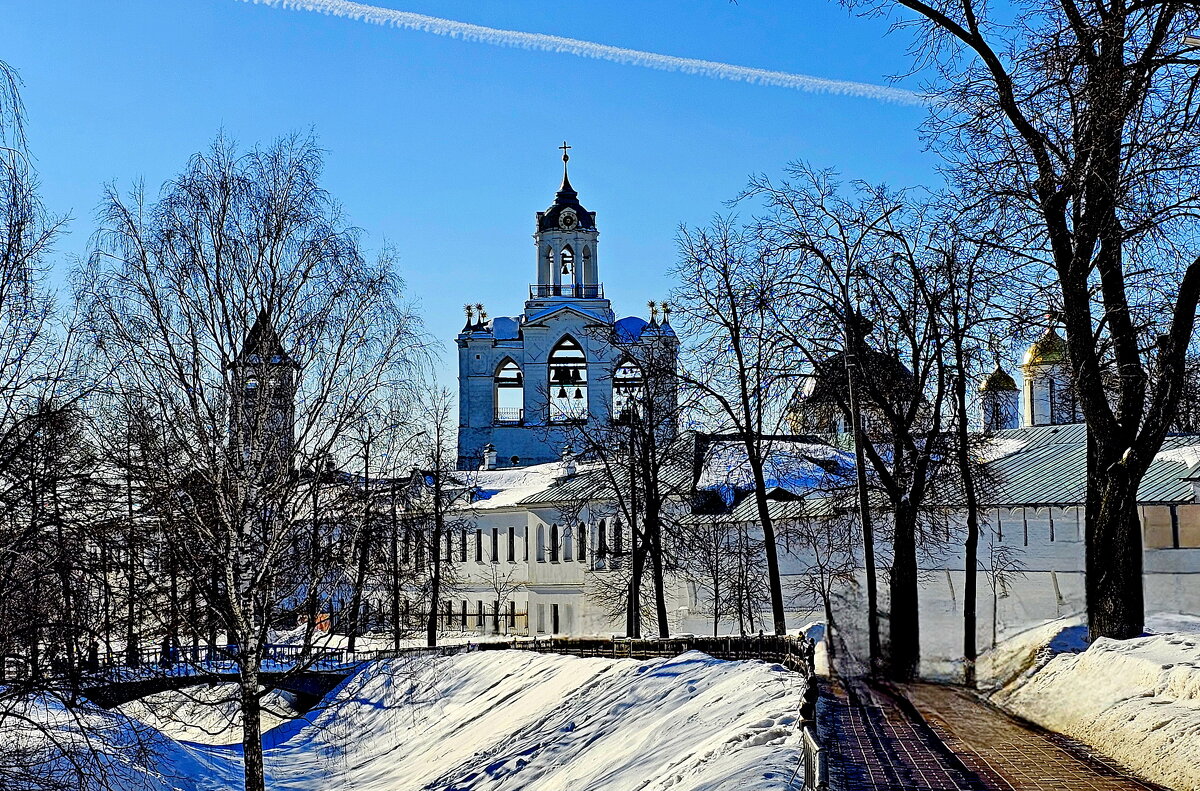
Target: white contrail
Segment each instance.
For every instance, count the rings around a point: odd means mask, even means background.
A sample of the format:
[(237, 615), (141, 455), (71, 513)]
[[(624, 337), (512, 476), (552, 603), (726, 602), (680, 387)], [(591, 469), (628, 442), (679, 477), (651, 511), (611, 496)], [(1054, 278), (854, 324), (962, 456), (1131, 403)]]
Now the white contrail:
[(923, 104), (925, 100), (913, 91), (870, 84), (740, 66), (718, 62), (672, 56), (623, 48), (558, 36), (499, 29), (344, 0), (240, 0), (268, 6), (316, 12), (381, 25), (429, 33), (498, 46), (511, 47), (573, 55), (654, 69), (812, 92), (854, 96), (901, 104)]

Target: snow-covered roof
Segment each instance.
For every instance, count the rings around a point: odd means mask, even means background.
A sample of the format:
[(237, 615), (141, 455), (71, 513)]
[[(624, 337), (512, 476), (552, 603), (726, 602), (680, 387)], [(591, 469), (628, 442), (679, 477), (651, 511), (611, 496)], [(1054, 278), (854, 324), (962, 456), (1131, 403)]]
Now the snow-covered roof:
[(471, 471), (458, 473), (459, 479), (472, 490), (471, 502), (468, 507), (474, 510), (483, 509), (487, 510), (515, 506), (528, 497), (553, 486), (555, 480), (563, 476), (563, 465), (559, 462), (549, 462), (525, 467)]
[[(769, 490), (778, 490), (799, 497), (831, 485), (843, 485), (854, 469), (852, 455), (827, 444), (801, 439), (775, 439), (767, 442), (767, 453), (764, 463), (765, 486)], [(724, 440), (711, 444), (702, 463), (695, 487), (719, 492), (727, 503), (732, 503), (737, 492), (753, 491), (754, 481), (744, 444), (739, 440)]]
[(491, 327), (493, 335), (496, 340), (513, 340), (519, 338), (520, 334), (520, 323), (519, 318), (513, 317), (497, 317), (491, 320)]

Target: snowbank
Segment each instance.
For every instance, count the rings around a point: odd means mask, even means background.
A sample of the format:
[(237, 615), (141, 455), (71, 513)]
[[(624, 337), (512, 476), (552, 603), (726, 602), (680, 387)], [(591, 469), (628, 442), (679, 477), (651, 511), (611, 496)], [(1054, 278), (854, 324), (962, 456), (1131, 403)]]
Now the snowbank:
[[(150, 725), (175, 740), (216, 745), (240, 743), (242, 738), (242, 724), (239, 689), (235, 683), (193, 687), (180, 691), (170, 691), (148, 696), (117, 707), (120, 712)], [(286, 692), (272, 691), (262, 697), (262, 730), (267, 731), (298, 716), (293, 697)]]
[(103, 788), (113, 791), (201, 791), (236, 788), (241, 775), (240, 764), (193, 749), (134, 719), (85, 704), (68, 707), (57, 697), (47, 695), (22, 701), (8, 698), (0, 723), (0, 788), (29, 788), (58, 787), (88, 789)]
[(804, 684), (798, 676), (764, 663), (724, 662), (696, 652), (673, 658), (648, 661), (589, 659), (498, 650), (419, 661), (407, 658), (379, 664), (352, 680), (314, 721), (268, 752), (267, 762), (275, 787), (307, 791), (343, 785), (364, 791), (432, 788), (462, 791), (537, 789), (687, 790), (737, 788), (743, 791), (782, 787), (800, 758), (794, 723)]
[[(316, 709), (279, 725), (264, 736), (268, 788), (300, 791), (351, 788), (361, 791), (528, 791), (536, 789), (675, 791), (763, 791), (785, 787), (801, 759), (796, 716), (805, 689), (802, 677), (762, 662), (726, 662), (695, 652), (667, 660), (586, 659), (505, 649), (437, 657), (410, 655), (365, 666)], [(187, 744), (114, 713), (88, 709), (97, 742), (122, 779), (115, 787), (156, 791), (233, 791), (241, 786), (240, 745)], [(142, 702), (141, 715), (175, 735), (190, 735), (169, 720), (193, 718), (194, 735), (229, 727), (228, 703), (206, 711), (167, 696)], [(155, 746), (153, 759), (139, 759), (127, 749), (134, 725), (148, 732), (139, 738)], [(57, 716), (51, 706), (42, 706), (44, 717)], [(0, 752), (9, 735), (0, 735)]]
[[(1156, 616), (1149, 619), (1149, 629), (1161, 633), (1124, 641), (1101, 639), (1081, 650), (1084, 628), (1078, 618), (1054, 622), (1024, 634), (999, 647), (996, 657), (988, 657), (986, 667), (1002, 685), (991, 699), (1020, 716), (1085, 743), (1152, 780), (1177, 789), (1200, 789), (1200, 627), (1200, 620), (1187, 616)], [(1191, 631), (1165, 631), (1182, 626)]]

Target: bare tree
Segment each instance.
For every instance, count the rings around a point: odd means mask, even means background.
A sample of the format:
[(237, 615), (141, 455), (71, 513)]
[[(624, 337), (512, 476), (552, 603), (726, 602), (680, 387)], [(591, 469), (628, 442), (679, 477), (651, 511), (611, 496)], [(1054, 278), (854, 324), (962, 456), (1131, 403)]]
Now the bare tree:
[[(690, 482), (691, 444), (681, 438), (679, 431), (687, 405), (681, 402), (677, 365), (679, 342), (669, 321), (670, 307), (664, 303), (661, 324), (657, 304), (652, 302), (650, 321), (635, 334), (626, 323), (596, 330), (614, 351), (615, 363), (611, 374), (612, 402), (600, 405), (600, 414), (610, 418), (576, 423), (572, 429), (572, 453), (594, 464), (593, 478), (599, 491), (589, 490), (588, 499), (603, 498), (615, 516), (630, 529), (631, 542), (625, 606), (626, 635), (641, 637), (642, 583), (649, 571), (655, 625), (661, 637), (669, 636), (670, 626), (667, 610), (667, 567), (674, 564), (668, 557), (680, 504)], [(566, 523), (573, 526), (578, 520), (571, 517)], [(583, 503), (572, 504), (577, 510)]]
[(680, 260), (672, 272), (679, 282), (672, 300), (690, 343), (679, 375), (682, 386), (695, 389), (706, 408), (711, 423), (741, 437), (754, 485), (758, 514), (763, 536), (774, 633), (785, 634), (787, 629), (775, 531), (766, 497), (764, 465), (770, 450), (770, 437), (779, 433), (796, 359), (788, 340), (781, 332), (772, 306), (781, 273), (754, 234), (745, 232), (728, 219), (717, 219), (709, 228), (681, 229), (679, 236)]
[(1200, 59), (1183, 37), (1200, 26), (1200, 8), (1188, 0), (1104, 0), (1085, 5), (1071, 0), (1020, 0), (1008, 7), (976, 0), (851, 0), (847, 5), (874, 14), (901, 8), (912, 13), (897, 24), (914, 29), (917, 66), (931, 65), (933, 111), (927, 126), (965, 194), (974, 196), (978, 210), (1006, 218), (1010, 230), (999, 244), (1057, 286), (1075, 387), (1088, 429), (1088, 485), (1085, 507), (1088, 622), (1091, 637), (1130, 638), (1143, 632), (1142, 554), (1136, 490), (1177, 413), (1200, 293), (1200, 259), (1195, 254), (1193, 229), (1200, 210), (1200, 140), (1196, 133), (1200, 96)]
[(417, 322), (400, 300), (401, 285), (388, 255), (368, 262), (335, 203), (318, 185), (322, 156), (311, 139), (293, 137), (241, 154), (222, 137), (163, 188), (159, 201), (150, 204), (140, 186), (127, 198), (108, 189), (94, 252), (80, 281), (98, 347), (120, 366), (122, 382), (145, 403), (172, 453), (162, 458), (151, 482), (162, 495), (164, 523), (233, 646), (239, 679), (246, 789), (263, 789), (259, 673), (269, 629), (291, 621), (308, 591), (336, 580), (333, 554), (298, 552), (313, 523), (306, 506), (319, 476), (298, 476), (296, 469), (312, 469), (341, 450), (351, 426), (364, 407), (412, 375), (420, 361), (423, 340)]
[[(792, 593), (797, 599), (820, 607), (824, 614), (826, 628), (832, 634), (839, 630), (834, 614), (833, 602), (838, 589), (858, 583), (855, 576), (858, 554), (857, 515), (853, 508), (847, 508), (848, 492), (829, 496), (806, 498), (796, 520), (787, 527), (788, 540), (796, 549), (805, 562), (805, 571), (797, 576), (792, 585)], [(839, 642), (835, 638), (826, 642), (831, 651)]]
[[(492, 607), (492, 630), (494, 634), (499, 634), (516, 627), (515, 614), (511, 619), (507, 614), (508, 607), (514, 596), (521, 591), (526, 589), (529, 581), (519, 579), (516, 566), (503, 566), (498, 563), (492, 563), (489, 567), (488, 577), (486, 583), (493, 594)], [(503, 628), (501, 624), (501, 619), (506, 619)]]
[(680, 521), (681, 543), (684, 548), (680, 553), (683, 566), (695, 582), (699, 599), (708, 605), (701, 610), (712, 617), (714, 637), (718, 634), (723, 617), (740, 615), (738, 604), (742, 597), (738, 595), (738, 571), (741, 565), (738, 556), (737, 528), (724, 513), (694, 513)]
[(790, 279), (772, 302), (781, 328), (795, 348), (810, 359), (814, 379), (795, 405), (812, 431), (837, 431), (839, 426), (851, 426), (857, 447), (870, 468), (873, 484), (889, 503), (892, 558), (889, 580), (890, 600), (888, 671), (896, 678), (911, 678), (919, 667), (918, 554), (923, 544), (937, 542), (937, 534), (922, 525), (930, 519), (931, 507), (956, 489), (953, 467), (940, 462), (954, 451), (953, 388), (957, 375), (953, 366), (955, 342), (963, 343), (963, 327), (947, 327), (944, 320), (954, 301), (957, 264), (945, 264), (945, 250), (938, 247), (941, 217), (905, 194), (859, 184), (848, 197), (832, 174), (794, 165), (789, 174), (796, 180), (776, 186), (764, 178), (753, 181), (747, 195), (766, 199), (769, 209), (756, 226)]

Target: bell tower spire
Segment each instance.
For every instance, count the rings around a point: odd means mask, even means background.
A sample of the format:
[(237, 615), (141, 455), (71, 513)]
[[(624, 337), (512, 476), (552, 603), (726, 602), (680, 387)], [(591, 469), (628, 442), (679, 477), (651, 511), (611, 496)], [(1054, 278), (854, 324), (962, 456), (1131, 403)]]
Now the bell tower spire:
[(578, 194), (569, 181), (568, 166), (572, 147), (565, 141), (558, 148), (562, 151), (563, 179), (552, 204), (546, 211), (537, 213), (537, 228), (534, 236), (537, 249), (537, 281), (531, 289), (530, 299), (553, 299), (594, 300), (603, 299), (602, 286), (599, 281), (597, 263), (598, 232), (594, 213), (586, 210), (579, 201)]
[(563, 151), (562, 157), (563, 163), (563, 181), (560, 187), (560, 192), (567, 191), (575, 192), (571, 188), (568, 177), (568, 173), (569, 151), (572, 147), (564, 140), (563, 144), (558, 148)]

